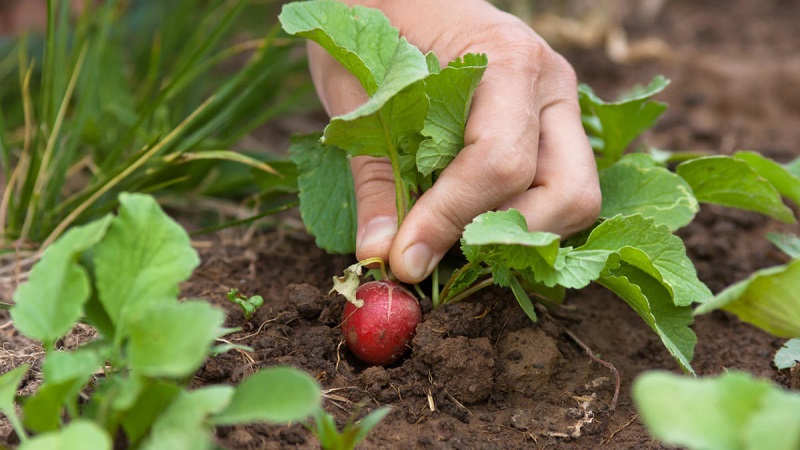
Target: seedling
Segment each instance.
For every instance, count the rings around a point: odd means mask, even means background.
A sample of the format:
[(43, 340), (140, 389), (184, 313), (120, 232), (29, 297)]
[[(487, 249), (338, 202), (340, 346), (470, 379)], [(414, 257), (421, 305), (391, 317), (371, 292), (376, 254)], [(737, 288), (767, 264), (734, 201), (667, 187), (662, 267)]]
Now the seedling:
[(316, 413), (314, 417), (314, 425), (310, 427), (312, 431), (318, 439), (323, 450), (353, 450), (368, 434), (391, 410), (389, 407), (383, 407), (373, 411), (359, 421), (355, 422), (349, 421), (347, 423), (341, 431), (338, 430), (334, 419), (332, 416), (320, 408)]
[[(151, 196), (122, 194), (119, 213), (70, 229), (46, 251), (30, 273), (29, 281), (16, 290), (11, 315), (17, 329), (27, 337), (41, 341), (46, 354), (42, 364), (43, 382), (35, 394), (16, 400), (16, 390), (29, 367), (24, 365), (0, 376), (0, 409), (10, 420), (24, 448), (86, 448), (109, 449), (121, 439), (133, 448), (212, 448), (212, 426), (257, 422), (283, 423), (307, 418), (321, 406), (320, 388), (310, 375), (289, 367), (270, 367), (248, 377), (237, 386), (210, 386), (188, 391), (187, 383), (209, 355), (217, 350), (212, 343), (231, 330), (222, 328), (224, 313), (203, 300), (178, 301), (179, 286), (200, 262), (184, 229), (165, 215)], [(80, 321), (93, 325), (100, 336), (73, 351), (58, 351), (53, 345)], [(21, 416), (17, 416), (15, 404), (21, 404)]]
[[(604, 201), (599, 222), (572, 239), (564, 240), (555, 234), (529, 231), (524, 216), (514, 210), (483, 213), (465, 228), (460, 246), (467, 262), (447, 280), (440, 280), (440, 269), (434, 270), (430, 297), (434, 306), (460, 301), (477, 290), (495, 284), (509, 288), (529, 318), (536, 320), (531, 294), (550, 303), (561, 303), (566, 289), (580, 289), (593, 282), (612, 290), (634, 309), (659, 337), (684, 370), (693, 372), (690, 364), (697, 337), (691, 329), (693, 304), (712, 300), (712, 292), (699, 280), (681, 239), (673, 233), (693, 220), (701, 201), (756, 211), (789, 223), (796, 221), (792, 212), (783, 202), (783, 196), (800, 204), (799, 164), (781, 165), (753, 152), (739, 152), (731, 156), (698, 156), (659, 151), (626, 153), (634, 139), (654, 124), (667, 106), (651, 99), (670, 83), (659, 75), (648, 85), (612, 103), (599, 99), (587, 85), (578, 87), (583, 124), (596, 155)], [(295, 138), (289, 152), (300, 172), (298, 183), (302, 218), (320, 247), (332, 252), (354, 252), (356, 222), (354, 192), (347, 158), (360, 155), (388, 158), (393, 168), (399, 224), (420, 194), (432, 186), (438, 176), (461, 149), (472, 97), (489, 62), (484, 54), (466, 54), (442, 68), (435, 54), (424, 54), (402, 37), (380, 11), (326, 0), (287, 3), (279, 18), (287, 33), (311, 40), (322, 46), (360, 82), (370, 99), (355, 111), (332, 118), (321, 134)], [(674, 172), (666, 164), (681, 160)]]
[(244, 314), (245, 319), (249, 320), (264, 303), (263, 297), (259, 295), (248, 297), (240, 293), (237, 288), (233, 288), (226, 294), (229, 301), (240, 306)]

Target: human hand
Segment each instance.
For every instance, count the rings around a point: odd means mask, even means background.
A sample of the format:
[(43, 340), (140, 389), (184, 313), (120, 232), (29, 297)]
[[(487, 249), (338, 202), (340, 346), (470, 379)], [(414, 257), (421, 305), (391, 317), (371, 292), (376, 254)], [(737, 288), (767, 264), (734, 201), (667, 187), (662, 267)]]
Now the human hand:
[[(490, 210), (517, 209), (525, 216), (530, 230), (549, 231), (566, 237), (591, 225), (599, 214), (601, 199), (594, 156), (580, 121), (576, 77), (572, 67), (521, 20), (497, 9), (484, 0), (460, 0), (457, 5), (445, 0), (350, 0), (345, 2), (379, 8), (409, 41), (425, 52), (432, 51), (445, 63), (466, 53), (487, 53), (489, 64), (474, 97), (465, 132), (465, 147), (426, 192), (416, 202), (398, 230), (392, 169), (388, 160), (366, 156), (354, 157), (351, 161), (358, 209), (357, 259), (379, 257), (388, 261), (393, 273), (402, 281), (416, 283), (424, 279), (461, 235), (465, 226), (476, 216)], [(321, 101), (330, 116), (342, 115), (355, 109), (367, 100), (366, 94), (356, 79), (316, 44), (308, 44), (311, 72)]]

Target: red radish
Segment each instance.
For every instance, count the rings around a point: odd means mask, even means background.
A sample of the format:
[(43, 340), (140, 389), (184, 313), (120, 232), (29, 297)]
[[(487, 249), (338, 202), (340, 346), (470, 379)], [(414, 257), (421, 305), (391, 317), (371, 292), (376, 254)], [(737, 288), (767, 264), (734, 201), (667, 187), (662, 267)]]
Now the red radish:
[(348, 347), (360, 360), (373, 365), (385, 365), (396, 361), (408, 350), (410, 342), (422, 317), (419, 302), (413, 294), (397, 283), (390, 281), (372, 281), (359, 286), (356, 292), (356, 299), (363, 300), (363, 306), (358, 307), (348, 300), (343, 313), (342, 329)]

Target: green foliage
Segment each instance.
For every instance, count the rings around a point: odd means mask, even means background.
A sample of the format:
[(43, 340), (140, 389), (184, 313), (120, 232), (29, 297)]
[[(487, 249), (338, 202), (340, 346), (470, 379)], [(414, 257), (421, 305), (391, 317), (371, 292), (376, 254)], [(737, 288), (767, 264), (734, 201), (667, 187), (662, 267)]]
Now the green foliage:
[(355, 193), (352, 175), (345, 152), (336, 147), (326, 145), (320, 142), (320, 135), (314, 134), (305, 136), (293, 137), (289, 152), (291, 158), (301, 172), (297, 180), (299, 193), (301, 217), (308, 231), (316, 237), (316, 245), (334, 253), (346, 253), (355, 251), (355, 239), (357, 228)]
[(776, 367), (781, 370), (791, 368), (800, 364), (800, 338), (794, 338), (786, 342), (776, 353), (774, 360)]
[[(438, 174), (448, 164), (463, 145), (463, 132), (472, 97), (487, 63), (485, 55), (466, 54), (442, 69), (435, 55), (425, 55), (403, 38), (380, 11), (357, 6), (351, 8), (342, 3), (328, 0), (317, 0), (286, 4), (279, 17), (285, 31), (318, 43), (357, 78), (370, 97), (368, 101), (352, 112), (331, 119), (322, 136), (322, 147), (308, 140), (297, 141), (294, 153), (296, 162), (309, 164), (311, 170), (319, 170), (323, 159), (314, 160), (304, 155), (309, 152), (330, 153), (338, 168), (346, 155), (337, 154), (343, 150), (347, 156), (365, 155), (389, 158), (393, 167), (399, 223), (412, 205), (414, 196), (431, 185)], [(348, 216), (337, 208), (351, 203), (352, 198), (340, 174), (332, 177), (314, 176), (315, 189), (305, 189), (301, 202), (332, 205), (325, 209), (336, 208), (336, 213), (325, 213), (325, 217)], [(316, 224), (320, 216), (301, 206), (319, 245), (330, 251), (353, 252), (355, 228), (323, 227)]]
[(746, 279), (729, 287), (721, 292), (711, 301), (696, 309), (695, 314), (704, 314), (720, 308), (736, 314), (742, 320), (753, 324), (776, 336), (791, 338), (800, 338), (800, 267), (800, 258), (783, 265), (759, 270)]
[(790, 257), (794, 259), (800, 259), (800, 236), (788, 234), (768, 233), (765, 237), (782, 251)]
[(371, 412), (361, 420), (356, 422), (349, 421), (341, 431), (338, 430), (334, 418), (323, 410), (319, 408), (314, 417), (314, 425), (310, 428), (317, 437), (323, 450), (353, 450), (368, 434), (392, 409), (388, 407), (382, 407)]
[(780, 388), (765, 380), (759, 380), (741, 372), (729, 372), (715, 378), (693, 379), (662, 372), (650, 372), (638, 378), (633, 385), (633, 397), (644, 423), (653, 435), (668, 444), (680, 446), (693, 450), (718, 449), (741, 450), (791, 450), (800, 447), (800, 395)]
[(599, 176), (603, 201), (600, 218), (609, 219), (617, 214), (626, 215), (638, 214), (653, 218), (659, 223), (666, 225), (672, 230), (676, 230), (690, 223), (699, 209), (698, 201), (688, 183), (681, 177), (663, 167), (657, 166), (652, 158), (644, 154), (629, 154), (610, 166), (600, 171)]
[(245, 319), (251, 319), (257, 310), (263, 305), (264, 301), (263, 297), (259, 295), (248, 297), (240, 293), (238, 289), (232, 288), (227, 294), (228, 300), (240, 306), (244, 314)]
[[(655, 123), (667, 105), (652, 99), (670, 83), (659, 75), (646, 86), (634, 90), (616, 101), (603, 101), (585, 84), (578, 89), (582, 120), (596, 156), (604, 202), (599, 222), (579, 236), (563, 242), (557, 234), (530, 232), (523, 216), (515, 211), (489, 212), (478, 217), (465, 228), (460, 245), (468, 263), (455, 271), (439, 293), (438, 272), (431, 295), (434, 306), (460, 300), (491, 283), (510, 288), (523, 310), (534, 321), (536, 316), (529, 293), (553, 303), (561, 302), (565, 289), (580, 289), (593, 282), (614, 291), (653, 329), (684, 370), (690, 372), (696, 337), (691, 329), (693, 304), (707, 304), (714, 296), (699, 278), (680, 237), (673, 233), (691, 222), (704, 202), (760, 212), (787, 222), (795, 222), (793, 211), (784, 204), (784, 198), (797, 202), (800, 192), (796, 161), (783, 166), (754, 152), (738, 152), (730, 157), (658, 151), (627, 153), (632, 142)], [(471, 100), (488, 62), (485, 55), (468, 54), (442, 68), (435, 54), (424, 54), (407, 42), (379, 11), (323, 0), (286, 4), (279, 18), (286, 32), (317, 42), (357, 78), (370, 99), (355, 111), (332, 119), (320, 138), (309, 136), (296, 140), (291, 154), (300, 171), (301, 211), (305, 222), (320, 246), (331, 251), (352, 252), (356, 227), (351, 175), (347, 172), (347, 158), (359, 155), (389, 158), (394, 171), (398, 217), (400, 223), (417, 195), (431, 187), (440, 172), (460, 152)], [(778, 295), (766, 302), (750, 293), (751, 307), (766, 312), (744, 313), (752, 320), (783, 324), (800, 323), (795, 314), (778, 305), (778, 299), (800, 311), (795, 302)], [(732, 300), (747, 289), (740, 285), (718, 297), (701, 311), (726, 304), (732, 310), (745, 302)], [(674, 170), (665, 164), (681, 160)], [(783, 314), (784, 321), (771, 318)]]
[[(256, 35), (246, 27), (247, 15), (268, 16), (276, 6), (239, 0), (227, 2), (180, 0), (165, 2), (108, 1), (86, 10), (76, 21), (69, 18), (68, 1), (49, 1), (47, 35), (18, 38), (12, 45), (13, 70), (0, 74), (0, 99), (3, 111), (0, 118), (0, 156), (6, 185), (0, 207), (0, 237), (6, 248), (13, 241), (45, 248), (70, 227), (96, 219), (116, 207), (116, 194), (123, 191), (159, 193), (176, 192), (212, 195), (203, 189), (215, 187), (216, 180), (228, 179), (226, 196), (259, 194), (264, 199), (275, 191), (258, 192), (257, 180), (279, 178), (291, 185), (290, 175), (278, 174), (266, 155), (233, 150), (242, 137), (271, 118), (294, 109), (312, 91), (306, 77), (297, 76), (305, 67), (304, 59), (292, 56), (293, 42), (278, 38), (278, 28), (261, 22)], [(219, 161), (235, 163), (217, 165)]]
[[(199, 262), (186, 233), (159, 208), (154, 198), (140, 194), (121, 194), (119, 212), (70, 230), (45, 251), (40, 261), (33, 267), (29, 281), (16, 291), (11, 315), (21, 333), (42, 341), (47, 354), (42, 365), (43, 383), (36, 393), (22, 400), (21, 422), (14, 412), (14, 393), (28, 367), (20, 367), (0, 377), (0, 410), (8, 417), (23, 440), (21, 448), (109, 448), (121, 428), (132, 448), (212, 448), (211, 428), (215, 424), (230, 424), (263, 421), (280, 423), (305, 419), (320, 407), (320, 388), (311, 376), (290, 367), (270, 367), (246, 378), (238, 387), (214, 386), (188, 391), (185, 384), (208, 357), (215, 341), (229, 330), (222, 328), (224, 313), (201, 300), (178, 301), (179, 284), (187, 279)], [(53, 344), (82, 319), (95, 324), (101, 336), (71, 352), (56, 351)], [(88, 402), (77, 402), (87, 387), (91, 388)], [(93, 378), (98, 371), (104, 372), (105, 377)], [(38, 434), (29, 439), (26, 429)]]
[[(755, 211), (789, 223), (796, 222), (793, 213), (783, 202), (779, 191), (768, 179), (761, 176), (758, 171), (745, 160), (736, 157), (720, 156), (710, 156), (694, 159), (683, 163), (677, 167), (677, 173), (688, 182), (699, 201)], [(792, 176), (787, 173), (784, 179), (790, 182)]]
[(581, 85), (578, 90), (582, 121), (590, 137), (590, 141), (597, 154), (598, 167), (602, 169), (607, 167), (619, 160), (632, 141), (642, 133), (654, 125), (656, 121), (666, 109), (667, 105), (661, 102), (653, 101), (652, 97), (665, 89), (670, 82), (662, 76), (656, 76), (647, 87), (637, 90), (617, 101), (611, 102), (604, 101), (597, 97), (589, 86)]
[(692, 302), (702, 302), (711, 298), (711, 293), (697, 278), (693, 265), (687, 257), (681, 240), (670, 232), (668, 228), (640, 215), (617, 216), (602, 223), (591, 232), (583, 245), (576, 247), (559, 247), (558, 236), (541, 232), (529, 232), (523, 216), (515, 210), (482, 214), (465, 229), (461, 248), (471, 264), (485, 263), (489, 265), (494, 273), (499, 270), (512, 270), (518, 277), (549, 286), (561, 286), (569, 288), (581, 288), (594, 281), (613, 291), (628, 303), (661, 338), (665, 345), (685, 370), (692, 371), (690, 364), (696, 339), (689, 326), (693, 319), (689, 307)]

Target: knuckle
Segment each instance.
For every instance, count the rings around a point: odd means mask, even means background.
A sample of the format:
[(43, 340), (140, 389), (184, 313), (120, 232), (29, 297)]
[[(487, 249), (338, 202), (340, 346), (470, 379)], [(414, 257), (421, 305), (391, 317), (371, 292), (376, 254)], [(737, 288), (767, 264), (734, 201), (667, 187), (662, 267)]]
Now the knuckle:
[(394, 180), (391, 167), (384, 159), (369, 157), (364, 157), (356, 161), (354, 160), (352, 165), (354, 178), (354, 185), (356, 197), (360, 203), (372, 201), (383, 201), (387, 191), (393, 192)]
[(495, 140), (484, 144), (482, 157), (486, 181), (490, 183), (490, 188), (497, 188), (497, 190), (514, 194), (522, 192), (530, 187), (536, 170), (536, 163), (527, 150), (514, 145)]
[(581, 188), (569, 190), (568, 196), (565, 200), (567, 210), (571, 212), (570, 216), (571, 228), (578, 230), (583, 229), (591, 225), (596, 221), (600, 214), (602, 205), (602, 197), (599, 185), (592, 183), (586, 183)]

